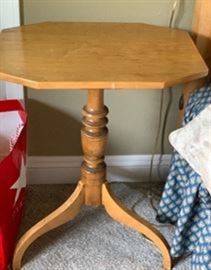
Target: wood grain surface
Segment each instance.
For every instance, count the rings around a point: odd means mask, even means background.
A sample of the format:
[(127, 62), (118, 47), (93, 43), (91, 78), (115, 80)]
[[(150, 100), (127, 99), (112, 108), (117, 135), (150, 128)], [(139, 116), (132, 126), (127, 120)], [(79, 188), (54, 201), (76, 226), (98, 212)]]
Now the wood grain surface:
[(200, 78), (207, 75), (208, 70), (190, 37), (187, 32), (162, 27), (143, 24), (125, 23), (82, 23), (60, 22), (47, 22), (10, 29), (3, 31), (0, 35), (0, 79), (22, 84), (29, 87), (39, 89), (129, 89), (160, 89), (177, 84), (183, 83)]
[(199, 80), (192, 81), (188, 83), (184, 84), (182, 92), (183, 92), (183, 106), (181, 109), (180, 107), (178, 124), (179, 126), (181, 125), (184, 114), (184, 109), (192, 92), (197, 88), (199, 88), (206, 84), (207, 80), (211, 79), (210, 78), (211, 60), (211, 1), (209, 0), (196, 0), (193, 20), (193, 24), (192, 31), (195, 36), (195, 43), (197, 47), (204, 59), (209, 68), (209, 76), (201, 79)]

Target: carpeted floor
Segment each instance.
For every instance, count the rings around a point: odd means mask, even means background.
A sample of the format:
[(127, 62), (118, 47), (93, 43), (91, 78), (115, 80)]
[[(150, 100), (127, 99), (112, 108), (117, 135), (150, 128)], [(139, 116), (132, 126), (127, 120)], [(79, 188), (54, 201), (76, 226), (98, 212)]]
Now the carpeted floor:
[[(92, 208), (84, 207), (78, 216), (72, 221), (46, 234), (36, 241), (29, 249), (25, 255), (22, 270), (162, 270), (162, 262), (160, 254), (153, 244), (137, 232), (121, 225), (114, 221), (107, 215), (102, 207)], [(69, 195), (75, 187), (71, 185), (39, 185), (29, 187), (27, 199), (25, 217), (22, 226), (21, 234), (22, 233), (61, 204)], [(147, 193), (147, 185), (142, 183), (140, 186), (114, 183), (111, 188), (121, 201), (131, 208), (135, 205), (135, 211), (143, 217), (147, 218), (150, 222), (155, 223), (155, 214), (146, 195)], [(187, 270), (191, 269), (190, 262), (190, 257), (179, 261), (173, 269), (178, 270)], [(158, 227), (170, 243), (174, 229), (172, 226)], [(154, 192), (162, 191), (160, 184), (153, 185)]]

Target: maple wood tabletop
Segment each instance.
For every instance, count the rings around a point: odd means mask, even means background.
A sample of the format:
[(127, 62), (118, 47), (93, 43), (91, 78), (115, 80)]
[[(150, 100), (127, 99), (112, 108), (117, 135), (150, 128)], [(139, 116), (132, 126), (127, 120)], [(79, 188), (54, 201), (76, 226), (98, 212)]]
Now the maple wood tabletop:
[(33, 88), (38, 89), (148, 89), (162, 89), (166, 87), (191, 81), (196, 80), (208, 74), (208, 69), (202, 58), (198, 52), (191, 38), (187, 32), (168, 28), (137, 23), (97, 23), (75, 22), (46, 22), (18, 27), (5, 30), (0, 33), (0, 80), (9, 81)]

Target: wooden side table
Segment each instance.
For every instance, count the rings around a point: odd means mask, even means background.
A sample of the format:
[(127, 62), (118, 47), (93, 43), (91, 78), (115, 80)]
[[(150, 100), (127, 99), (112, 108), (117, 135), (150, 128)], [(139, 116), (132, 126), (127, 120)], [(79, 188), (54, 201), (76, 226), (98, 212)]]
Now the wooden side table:
[(103, 205), (107, 213), (114, 219), (140, 232), (152, 241), (159, 249), (163, 256), (163, 263), (164, 269), (171, 269), (171, 259), (168, 243), (158, 230), (152, 227), (149, 222), (141, 218), (121, 204), (112, 193), (106, 180), (106, 165), (104, 161), (105, 150), (108, 137), (107, 120), (108, 109), (103, 105), (104, 89), (163, 89), (170, 86), (196, 80), (207, 75), (208, 70), (191, 39), (186, 32), (155, 26), (143, 24), (109, 23), (71, 23), (67, 22), (57, 23), (50, 22), (24, 26), (4, 31), (0, 34), (0, 79), (21, 84), (36, 89), (89, 89), (87, 103), (83, 110), (81, 137), (84, 159), (81, 168), (81, 176), (75, 191), (63, 205), (34, 226), (19, 240), (14, 254), (13, 265), (13, 270), (19, 270), (21, 266), (21, 260), (26, 250), (32, 242), (45, 233), (67, 222), (75, 217), (83, 204), (92, 206)]

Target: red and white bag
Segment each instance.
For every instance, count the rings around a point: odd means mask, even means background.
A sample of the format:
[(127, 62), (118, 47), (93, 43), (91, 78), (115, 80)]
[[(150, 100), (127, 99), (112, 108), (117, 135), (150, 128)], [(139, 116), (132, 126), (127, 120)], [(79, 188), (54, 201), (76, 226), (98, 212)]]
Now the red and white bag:
[(27, 116), (26, 112), (20, 103), (16, 100), (0, 100), (0, 270), (6, 270), (11, 261), (17, 239), (17, 235), (21, 220), (23, 207), (25, 199), (26, 179), (25, 170), (26, 148), (26, 132)]

